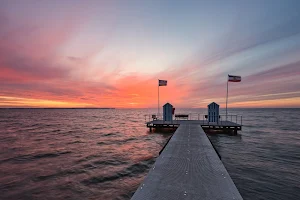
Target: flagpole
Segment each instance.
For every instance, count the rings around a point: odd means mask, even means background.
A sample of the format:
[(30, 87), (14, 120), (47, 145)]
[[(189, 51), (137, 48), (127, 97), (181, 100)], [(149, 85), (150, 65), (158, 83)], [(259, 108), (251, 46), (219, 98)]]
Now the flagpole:
[[(228, 78), (227, 76), (227, 88), (226, 101), (226, 122), (227, 120), (227, 110), (228, 96), (228, 81), (229, 83)], [(228, 74), (228, 76), (229, 76), (229, 75)]]
[(159, 78), (158, 81), (158, 114), (157, 119), (159, 116)]

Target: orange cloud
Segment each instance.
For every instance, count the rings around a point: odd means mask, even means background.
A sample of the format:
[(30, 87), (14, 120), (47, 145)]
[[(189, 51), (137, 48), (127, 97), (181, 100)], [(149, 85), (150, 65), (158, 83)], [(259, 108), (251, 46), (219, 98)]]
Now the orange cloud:
[(44, 107), (57, 108), (62, 108), (60, 107), (67, 108), (86, 107), (90, 107), (93, 105), (86, 103), (67, 102), (61, 101), (56, 101), (39, 99), (23, 98), (14, 97), (0, 96), (0, 107), (39, 107), (46, 108)]
[(294, 98), (286, 98), (270, 100), (261, 100), (251, 101), (247, 101), (232, 103), (229, 105), (232, 107), (237, 107), (256, 108), (277, 108), (275, 107), (284, 108), (288, 108), (299, 107), (300, 97), (296, 97)]

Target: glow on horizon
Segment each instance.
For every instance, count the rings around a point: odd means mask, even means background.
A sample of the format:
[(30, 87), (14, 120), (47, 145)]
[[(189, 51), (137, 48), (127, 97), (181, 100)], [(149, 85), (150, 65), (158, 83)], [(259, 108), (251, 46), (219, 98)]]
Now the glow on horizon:
[(300, 107), (300, 1), (289, 0), (283, 4), (274, 0), (243, 2), (231, 0), (225, 4), (220, 1), (150, 1), (133, 1), (129, 4), (124, 1), (76, 1), (30, 1), (4, 0), (0, 4), (0, 107), (104, 107), (127, 108), (157, 108), (157, 79), (168, 79), (168, 86), (160, 88), (160, 103), (170, 102), (177, 108), (204, 107), (212, 101), (219, 103), (221, 107), (225, 106), (227, 74), (242, 75), (242, 83), (229, 84), (229, 107)]
[(55, 101), (39, 99), (21, 98), (14, 97), (0, 96), (1, 101), (0, 102), (0, 107), (10, 108), (21, 107), (43, 108), (58, 108), (63, 107), (63, 108), (90, 107), (92, 106), (92, 104), (84, 103), (77, 103), (69, 102)]
[[(0, 107), (5, 108), (16, 108), (20, 107), (25, 108), (29, 107), (30, 108), (96, 108), (105, 107), (110, 108), (110, 104), (104, 104), (98, 105), (86, 103), (74, 102), (67, 102), (57, 101), (38, 99), (22, 98), (10, 97), (6, 97), (0, 96), (1, 101), (0, 103)], [(300, 99), (300, 97), (293, 98), (286, 98), (278, 100), (263, 100), (249, 101), (233, 103), (228, 103), (228, 106), (232, 108), (277, 108), (275, 107), (282, 108), (289, 108), (298, 107)], [(144, 103), (132, 102), (125, 103), (116, 105), (114, 108), (157, 108), (155, 107), (147, 107)], [(206, 108), (206, 106), (197, 106), (192, 108)], [(221, 108), (225, 108), (225, 104), (221, 104)]]

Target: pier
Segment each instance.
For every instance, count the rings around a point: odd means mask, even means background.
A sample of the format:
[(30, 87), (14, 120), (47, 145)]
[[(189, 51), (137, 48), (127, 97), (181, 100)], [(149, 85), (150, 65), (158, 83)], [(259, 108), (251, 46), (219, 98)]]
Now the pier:
[[(176, 120), (168, 122), (160, 120), (154, 120), (147, 123), (147, 127), (160, 127), (158, 126), (178, 127), (173, 135), (164, 148), (144, 180), (133, 195), (132, 200), (164, 200), (183, 199), (194, 200), (199, 199), (203, 200), (222, 199), (234, 199), (238, 200), (243, 199), (220, 159), (217, 153), (202, 127), (203, 126), (210, 126), (221, 127), (217, 124), (206, 124), (200, 120)], [(235, 123), (224, 122), (223, 127), (236, 127)]]
[(146, 123), (147, 127), (151, 129), (150, 130), (151, 132), (153, 128), (176, 128), (180, 126), (182, 124), (191, 124), (200, 125), (203, 129), (210, 130), (220, 130), (225, 133), (229, 133), (231, 132), (235, 135), (238, 133), (236, 132), (242, 130), (242, 125), (234, 122), (229, 121), (215, 122), (209, 122), (205, 120), (176, 120), (168, 121), (158, 120), (154, 120)]

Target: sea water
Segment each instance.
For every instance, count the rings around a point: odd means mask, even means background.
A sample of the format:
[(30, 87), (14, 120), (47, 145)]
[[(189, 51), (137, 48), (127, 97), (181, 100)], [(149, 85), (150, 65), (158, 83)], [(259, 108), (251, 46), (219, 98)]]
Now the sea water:
[[(172, 133), (149, 132), (145, 125), (145, 114), (158, 112), (154, 109), (0, 109), (0, 199), (118, 199), (123, 200), (130, 199), (154, 162), (159, 152)], [(243, 130), (236, 136), (230, 136), (223, 134), (208, 134), (211, 140), (221, 155), (223, 163), (244, 199), (279, 199), (300, 200), (300, 133), (299, 129), (300, 109), (229, 109), (229, 114), (243, 115)], [(176, 109), (176, 112), (205, 114), (206, 109)]]

